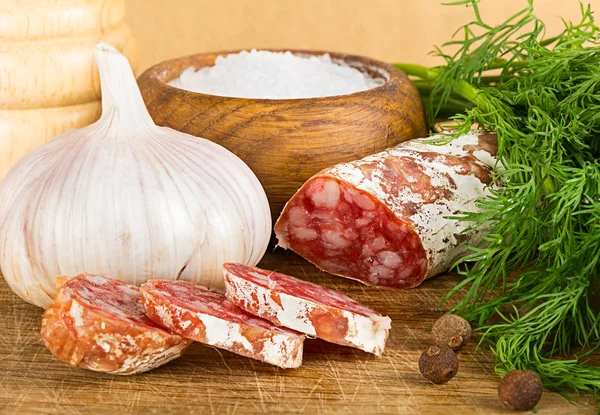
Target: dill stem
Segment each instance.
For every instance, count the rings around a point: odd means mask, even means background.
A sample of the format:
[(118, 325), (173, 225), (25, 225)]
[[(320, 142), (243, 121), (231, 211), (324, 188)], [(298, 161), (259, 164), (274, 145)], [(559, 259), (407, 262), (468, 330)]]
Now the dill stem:
[(522, 69), (527, 67), (530, 62), (526, 60), (518, 61), (514, 61), (510, 62), (505, 59), (500, 58), (496, 58), (487, 65), (484, 70), (504, 69), (508, 67), (513, 69)]
[(416, 79), (412, 81), (415, 86), (416, 86), (419, 91), (426, 92), (430, 92), (434, 89), (435, 85), (435, 82), (426, 80)]
[(455, 93), (461, 96), (475, 105), (483, 109), (483, 110), (487, 110), (487, 103), (479, 98), (480, 90), (474, 87), (470, 84), (464, 80), (460, 80), (454, 85), (453, 90)]
[[(439, 74), (439, 70), (435, 68), (429, 68), (422, 65), (401, 63), (395, 63), (394, 66), (400, 69), (410, 76), (415, 76), (421, 78), (422, 81), (417, 80), (413, 81), (418, 88), (427, 89), (431, 88), (435, 86), (435, 81)], [(477, 106), (485, 106), (485, 102), (478, 98), (479, 90), (463, 80), (459, 80), (454, 87), (454, 92)]]
[[(423, 80), (430, 81), (434, 81), (438, 76), (440, 72), (440, 68), (434, 67), (430, 68), (422, 65), (406, 63), (394, 63), (393, 65), (410, 76), (415, 76)], [(510, 62), (505, 59), (498, 58), (493, 60), (483, 71), (500, 69), (504, 69), (508, 67), (514, 69), (512, 70), (526, 68), (529, 63), (528, 61), (516, 61)], [(512, 77), (509, 73), (504, 75), (486, 76), (482, 76), (478, 79), (488, 82), (496, 82), (510, 79)]]
[(482, 76), (475, 78), (479, 81), (486, 85), (492, 83), (504, 82), (509, 80), (513, 78), (513, 76), (511, 75), (497, 75), (495, 76)]
[(438, 75), (438, 70), (434, 68), (429, 68), (422, 65), (401, 63), (397, 63), (393, 65), (404, 72), (408, 75), (412, 76), (416, 76), (422, 79), (427, 80), (435, 80)]

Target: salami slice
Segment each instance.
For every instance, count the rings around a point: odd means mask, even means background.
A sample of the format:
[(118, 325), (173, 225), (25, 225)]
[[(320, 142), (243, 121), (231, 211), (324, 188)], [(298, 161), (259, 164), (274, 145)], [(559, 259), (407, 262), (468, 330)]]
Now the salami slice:
[(333, 343), (354, 347), (381, 356), (391, 327), (391, 320), (339, 292), (283, 274), (240, 264), (227, 263), (223, 265), (227, 297), (238, 306), (279, 326), (284, 326)]
[(150, 280), (141, 286), (142, 300), (147, 316), (157, 323), (184, 337), (284, 368), (298, 368), (302, 362), (304, 335), (287, 329), (278, 327), (266, 320), (254, 316), (241, 309), (228, 300), (223, 293), (215, 291), (196, 283), (180, 281)]
[(179, 336), (170, 334), (146, 317), (143, 310), (139, 288), (103, 276), (82, 274), (70, 279), (66, 279), (52, 305), (45, 311), (42, 322), (41, 334), (44, 344), (59, 359), (71, 365), (101, 372), (122, 375), (129, 375), (148, 371), (182, 355), (191, 342)]
[(481, 227), (469, 231), (471, 223), (450, 218), (466, 211), (480, 211), (475, 201), (490, 196), (490, 186), (497, 148), (496, 136), (492, 134), (473, 132), (451, 140), (441, 135), (407, 142), (357, 161), (338, 164), (315, 175), (305, 183), (286, 205), (275, 226), (275, 232), (281, 247), (290, 248), (323, 270), (333, 274), (358, 280), (366, 284), (400, 288), (410, 288), (418, 285), (425, 279), (446, 270), (459, 258), (468, 252), (465, 244), (478, 245), (484, 233)]

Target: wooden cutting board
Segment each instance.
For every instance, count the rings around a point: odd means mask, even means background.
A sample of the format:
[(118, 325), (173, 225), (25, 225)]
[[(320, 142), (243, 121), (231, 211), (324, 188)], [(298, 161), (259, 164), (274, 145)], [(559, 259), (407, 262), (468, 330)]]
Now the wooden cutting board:
[[(194, 344), (184, 356), (149, 373), (127, 377), (108, 375), (72, 368), (55, 359), (43, 345), (39, 333), (42, 310), (23, 301), (10, 291), (4, 279), (0, 279), (0, 414), (59, 414), (208, 413), (214, 414), (271, 413), (390, 413), (491, 414), (512, 412), (503, 408), (497, 396), (498, 379), (493, 372), (493, 355), (482, 349), (473, 358), (474, 342), (460, 352), (460, 367), (458, 375), (446, 385), (434, 385), (424, 380), (418, 372), (418, 356), (432, 342), (427, 330), (441, 313), (436, 307), (440, 299), (460, 278), (454, 275), (439, 276), (412, 290), (398, 291), (369, 288), (358, 283), (322, 273), (296, 255), (279, 250), (267, 255), (261, 263), (264, 268), (274, 269), (339, 290), (392, 318), (393, 328), (383, 357), (378, 358), (359, 351), (315, 340), (306, 340), (303, 367), (293, 370), (284, 370), (200, 344)], [(539, 414), (596, 413), (593, 397), (583, 397), (574, 405), (557, 394), (546, 391), (537, 407)]]

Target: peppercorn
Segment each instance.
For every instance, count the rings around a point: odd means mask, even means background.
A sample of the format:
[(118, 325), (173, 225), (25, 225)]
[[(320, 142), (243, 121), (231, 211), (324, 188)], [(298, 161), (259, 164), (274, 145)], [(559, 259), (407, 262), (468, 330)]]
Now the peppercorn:
[(468, 343), (471, 335), (471, 325), (464, 319), (456, 315), (449, 314), (441, 317), (435, 322), (432, 328), (432, 333), (434, 337), (434, 342), (439, 346), (446, 346), (454, 350), (458, 350)]
[(422, 375), (427, 379), (436, 384), (439, 384), (447, 382), (455, 376), (458, 370), (458, 359), (455, 353), (448, 346), (439, 346), (435, 345), (430, 347), (421, 354), (419, 361), (419, 369)]
[(514, 370), (507, 373), (500, 383), (498, 389), (498, 394), (504, 405), (513, 410), (522, 411), (530, 410), (534, 408), (541, 398), (543, 389), (541, 379), (537, 373), (527, 370)]

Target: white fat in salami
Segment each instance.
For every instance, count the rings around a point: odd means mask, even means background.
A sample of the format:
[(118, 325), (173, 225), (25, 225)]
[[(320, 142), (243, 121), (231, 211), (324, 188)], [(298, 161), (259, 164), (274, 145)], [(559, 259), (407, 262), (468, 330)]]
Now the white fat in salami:
[(223, 293), (208, 288), (196, 283), (180, 281), (148, 280), (141, 288), (143, 305), (147, 315), (155, 322), (184, 337), (284, 368), (298, 368), (302, 362), (304, 335), (284, 328), (277, 327), (268, 321), (249, 314), (228, 300)]
[(59, 359), (71, 365), (101, 372), (122, 375), (130, 375), (150, 370), (182, 355), (191, 342), (179, 336), (169, 333), (146, 317), (141, 302), (140, 292), (137, 287), (102, 276), (82, 274), (72, 278), (66, 279), (52, 305), (44, 312), (41, 333), (44, 344)]
[(354, 347), (381, 356), (391, 327), (391, 320), (339, 292), (283, 274), (240, 264), (226, 263), (224, 267), (224, 276), (226, 288), (226, 296), (234, 303), (249, 312), (270, 321), (279, 326), (284, 326), (333, 343)]
[(339, 164), (324, 170), (309, 179), (288, 202), (274, 228), (280, 246), (293, 250), (323, 270), (333, 274), (358, 280), (368, 285), (407, 288), (417, 286), (425, 279), (448, 269), (455, 261), (468, 252), (465, 244), (478, 245), (483, 235), (482, 229), (469, 230), (471, 223), (450, 218), (462, 213), (479, 211), (476, 201), (489, 196), (493, 170), (496, 162), (497, 140), (494, 134), (473, 132), (456, 138), (442, 145), (437, 145), (447, 137), (437, 136), (409, 141), (357, 161)]

